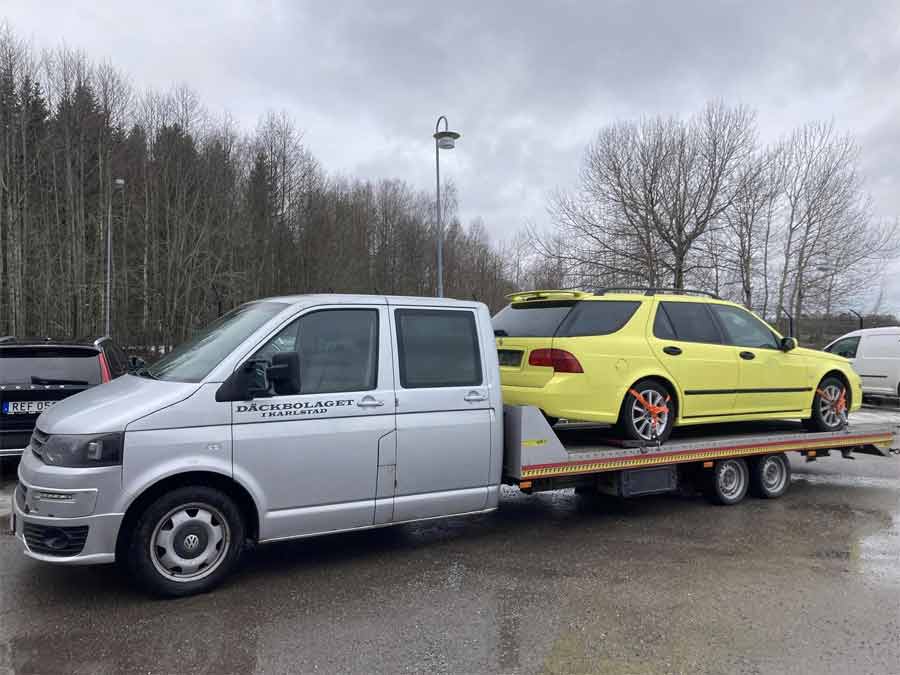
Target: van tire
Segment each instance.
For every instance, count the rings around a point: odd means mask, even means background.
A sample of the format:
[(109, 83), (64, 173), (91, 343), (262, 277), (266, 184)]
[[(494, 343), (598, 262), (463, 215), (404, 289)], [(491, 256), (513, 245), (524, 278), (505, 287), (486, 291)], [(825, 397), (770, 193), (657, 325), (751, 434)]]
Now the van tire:
[[(125, 553), (125, 565), (138, 585), (156, 595), (167, 597), (181, 597), (209, 591), (219, 585), (237, 565), (244, 545), (245, 528), (240, 509), (227, 494), (208, 486), (196, 485), (180, 487), (160, 496), (148, 505), (136, 520)], [(178, 567), (178, 562), (185, 562), (188, 567)]]
[(845, 421), (828, 412), (828, 404), (823, 399), (821, 392), (835, 392), (844, 391), (846, 404), (848, 412), (851, 404), (851, 393), (849, 388), (843, 380), (835, 376), (826, 376), (817, 387), (813, 399), (811, 409), (811, 417), (804, 421), (806, 428), (813, 432), (832, 432), (842, 430), (846, 425)]
[(751, 461), (750, 470), (750, 493), (755, 497), (767, 499), (774, 499), (780, 497), (787, 492), (791, 482), (791, 467), (786, 455), (782, 453), (776, 453), (755, 458)]
[(625, 395), (620, 411), (619, 418), (616, 426), (617, 432), (623, 435), (626, 440), (641, 441), (646, 443), (653, 441), (645, 436), (638, 428), (635, 417), (639, 403), (631, 391), (636, 391), (646, 398), (651, 391), (659, 403), (665, 402), (668, 408), (664, 425), (657, 432), (657, 442), (662, 443), (668, 439), (672, 431), (677, 411), (674, 398), (666, 387), (655, 379), (645, 379), (634, 384)]

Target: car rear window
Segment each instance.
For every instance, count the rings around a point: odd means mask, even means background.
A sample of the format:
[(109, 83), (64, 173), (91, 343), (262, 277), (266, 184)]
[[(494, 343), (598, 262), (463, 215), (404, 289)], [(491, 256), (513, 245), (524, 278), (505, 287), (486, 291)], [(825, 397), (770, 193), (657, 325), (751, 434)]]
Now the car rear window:
[(95, 385), (101, 383), (101, 375), (98, 352), (91, 349), (75, 349), (55, 347), (7, 347), (0, 350), (0, 382), (7, 384), (76, 384)]
[(557, 333), (558, 337), (569, 337), (603, 335), (615, 333), (626, 325), (641, 304), (636, 301), (597, 300), (599, 301), (580, 301), (566, 318), (564, 322), (559, 328)]
[(560, 325), (575, 305), (575, 301), (544, 301), (538, 302), (515, 303), (507, 306), (492, 318), (492, 324), (496, 335), (512, 337), (553, 337)]

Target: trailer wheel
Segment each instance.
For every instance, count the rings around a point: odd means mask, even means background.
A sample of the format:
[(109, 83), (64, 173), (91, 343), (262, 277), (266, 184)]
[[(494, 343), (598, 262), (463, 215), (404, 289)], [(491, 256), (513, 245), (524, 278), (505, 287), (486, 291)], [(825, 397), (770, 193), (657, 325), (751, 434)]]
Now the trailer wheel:
[(749, 470), (746, 462), (742, 457), (717, 461), (711, 476), (711, 483), (708, 490), (708, 497), (714, 503), (721, 505), (733, 505), (739, 503), (747, 494), (749, 483)]
[(790, 464), (786, 456), (782, 452), (757, 458), (751, 463), (750, 484), (750, 493), (759, 498), (773, 499), (780, 497), (788, 490), (791, 480), (791, 473)]
[(220, 584), (239, 561), (244, 542), (244, 522), (238, 507), (228, 495), (209, 486), (196, 485), (182, 487), (162, 495), (150, 504), (138, 518), (128, 543), (125, 564), (138, 583), (155, 594), (170, 597), (180, 597), (208, 591)]

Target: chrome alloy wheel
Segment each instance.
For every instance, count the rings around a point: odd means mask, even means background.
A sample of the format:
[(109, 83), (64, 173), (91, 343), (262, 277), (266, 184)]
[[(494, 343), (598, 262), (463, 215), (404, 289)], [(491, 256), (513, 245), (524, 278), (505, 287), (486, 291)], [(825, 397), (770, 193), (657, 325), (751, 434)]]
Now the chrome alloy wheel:
[(844, 421), (843, 412), (838, 410), (838, 403), (844, 393), (844, 388), (836, 384), (830, 384), (820, 391), (819, 409), (822, 421), (829, 428), (835, 428), (841, 425)]
[(178, 582), (189, 582), (201, 579), (215, 571), (225, 558), (230, 545), (231, 533), (227, 521), (217, 509), (205, 503), (190, 503), (171, 510), (157, 523), (150, 541), (150, 557), (157, 571), (167, 579)]
[[(632, 424), (638, 435), (645, 440), (655, 440), (667, 426), (669, 411), (657, 412), (655, 426), (653, 413), (645, 407), (641, 401), (635, 398), (632, 403), (631, 412)], [(653, 389), (647, 389), (639, 393), (647, 403), (656, 408), (668, 407), (664, 395)]]

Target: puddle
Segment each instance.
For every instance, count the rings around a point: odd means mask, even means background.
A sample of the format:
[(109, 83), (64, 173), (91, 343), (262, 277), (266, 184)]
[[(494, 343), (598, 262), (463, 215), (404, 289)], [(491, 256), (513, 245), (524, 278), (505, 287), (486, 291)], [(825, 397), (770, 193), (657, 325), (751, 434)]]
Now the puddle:
[(900, 514), (893, 514), (891, 526), (865, 538), (860, 541), (857, 548), (857, 558), (860, 570), (865, 575), (883, 582), (888, 582), (895, 585), (900, 585)]
[(799, 481), (803, 481), (811, 484), (820, 485), (825, 484), (849, 487), (869, 487), (893, 489), (900, 487), (900, 482), (895, 478), (886, 478), (840, 474), (818, 474), (799, 472), (795, 470), (792, 475), (793, 479)]

